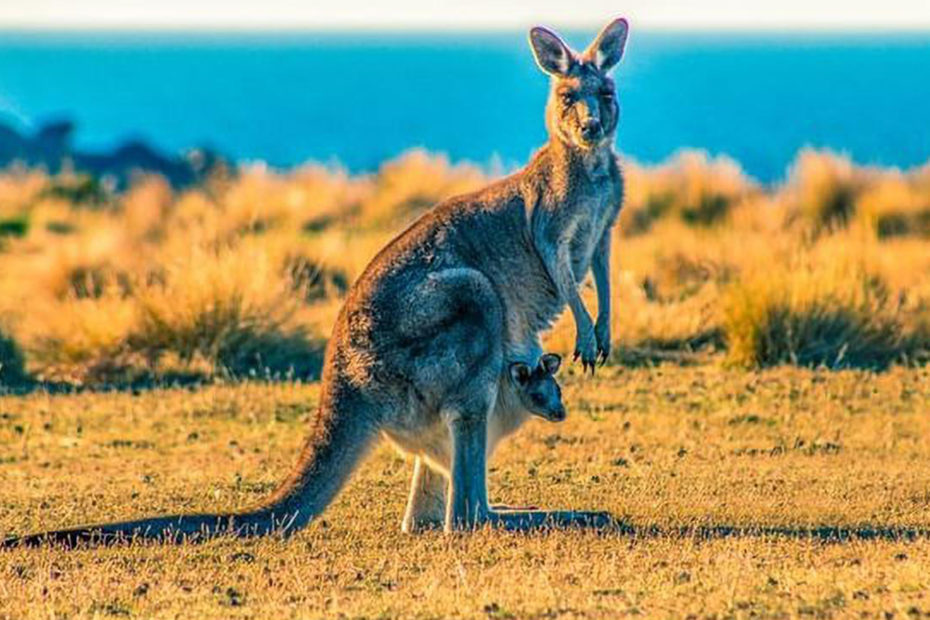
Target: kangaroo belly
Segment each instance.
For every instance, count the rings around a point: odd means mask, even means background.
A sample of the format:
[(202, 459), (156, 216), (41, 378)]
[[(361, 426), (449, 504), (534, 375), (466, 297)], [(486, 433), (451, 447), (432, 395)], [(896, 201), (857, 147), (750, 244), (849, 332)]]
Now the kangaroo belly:
[[(451, 439), (448, 427), (438, 415), (429, 416), (422, 412), (411, 411), (404, 415), (397, 416), (394, 424), (385, 425), (381, 434), (402, 454), (421, 457), (435, 470), (447, 475), (450, 471), (452, 450)], [(497, 402), (493, 410), (489, 413), (487, 425), (487, 455), (489, 459), (497, 445), (505, 438), (519, 429), (529, 416), (506, 385), (502, 385)]]
[(487, 455), (489, 459), (498, 444), (504, 439), (518, 430), (528, 419), (530, 415), (521, 405), (508, 402), (504, 399), (499, 399), (497, 406), (489, 417), (488, 424), (488, 444)]
[(443, 422), (437, 420), (437, 423), (418, 429), (385, 428), (381, 433), (401, 454), (420, 457), (427, 461), (431, 468), (448, 476), (451, 465), (451, 440), (448, 428)]

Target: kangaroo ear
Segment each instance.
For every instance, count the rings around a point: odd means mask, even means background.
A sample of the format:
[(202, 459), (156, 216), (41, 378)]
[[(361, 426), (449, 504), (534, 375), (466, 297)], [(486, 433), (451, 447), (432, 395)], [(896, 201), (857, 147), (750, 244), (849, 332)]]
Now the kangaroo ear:
[(510, 375), (513, 381), (518, 385), (525, 385), (531, 377), (532, 371), (528, 364), (521, 362), (515, 362), (510, 365)]
[(600, 71), (606, 72), (615, 66), (622, 58), (628, 37), (629, 25), (625, 18), (618, 18), (608, 24), (600, 33), (585, 52), (585, 56), (593, 61)]
[(564, 76), (568, 74), (574, 62), (574, 54), (558, 35), (543, 27), (538, 26), (531, 29), (529, 35), (530, 43), (537, 63), (542, 70), (551, 75)]
[(555, 375), (559, 370), (561, 362), (561, 358), (559, 355), (552, 353), (547, 353), (542, 355), (539, 363), (541, 368), (549, 375)]

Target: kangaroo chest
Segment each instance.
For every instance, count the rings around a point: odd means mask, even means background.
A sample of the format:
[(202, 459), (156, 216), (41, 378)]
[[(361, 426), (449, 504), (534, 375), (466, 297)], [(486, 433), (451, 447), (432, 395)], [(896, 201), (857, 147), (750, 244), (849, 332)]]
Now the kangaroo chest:
[(563, 241), (567, 246), (573, 272), (577, 282), (582, 282), (591, 266), (592, 259), (603, 236), (614, 224), (619, 208), (619, 197), (605, 178), (604, 185), (596, 191), (588, 192), (562, 208), (569, 213), (566, 229), (566, 236)]

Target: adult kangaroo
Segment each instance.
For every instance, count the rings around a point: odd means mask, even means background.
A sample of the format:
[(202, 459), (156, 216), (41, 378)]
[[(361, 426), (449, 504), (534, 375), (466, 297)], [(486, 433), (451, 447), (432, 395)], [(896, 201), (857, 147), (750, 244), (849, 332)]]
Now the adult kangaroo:
[[(610, 353), (610, 235), (622, 203), (623, 183), (613, 145), (619, 114), (614, 85), (607, 72), (621, 60), (628, 34), (628, 22), (620, 18), (607, 25), (583, 54), (572, 51), (555, 33), (540, 27), (531, 29), (530, 41), (537, 63), (552, 79), (545, 119), (550, 138), (525, 168), (474, 193), (449, 199), (425, 214), (382, 250), (352, 287), (337, 320), (325, 354), (320, 403), (298, 465), (277, 491), (259, 507), (234, 513), (177, 515), (49, 532), (10, 539), (5, 544), (34, 544), (46, 540), (70, 544), (85, 540), (105, 541), (132, 536), (177, 540), (229, 533), (245, 536), (295, 532), (328, 506), (380, 433), (417, 459), (404, 529), (439, 523), (449, 532), (491, 524), (519, 530), (543, 526), (600, 525), (610, 518), (603, 512), (494, 510), (488, 503), (485, 461), (499, 439), (517, 428), (529, 415), (513, 396), (507, 365), (516, 362), (536, 365), (543, 354), (538, 337), (568, 305), (577, 329), (575, 353), (587, 371)], [(597, 321), (593, 322), (576, 289), (591, 269), (599, 299)]]

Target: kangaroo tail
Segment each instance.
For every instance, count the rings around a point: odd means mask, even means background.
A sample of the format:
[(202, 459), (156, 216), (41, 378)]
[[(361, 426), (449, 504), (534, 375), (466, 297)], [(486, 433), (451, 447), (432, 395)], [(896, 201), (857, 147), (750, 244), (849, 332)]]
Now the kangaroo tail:
[(376, 408), (354, 389), (339, 382), (324, 381), (320, 407), (298, 463), (289, 477), (268, 500), (251, 509), (223, 514), (194, 514), (163, 516), (44, 532), (9, 538), (0, 541), (0, 547), (33, 546), (48, 543), (71, 547), (84, 543), (104, 545), (137, 539), (154, 539), (166, 542), (201, 541), (220, 535), (231, 535), (245, 537), (276, 534), (289, 535), (305, 526), (328, 506), (373, 443), (377, 433)]

